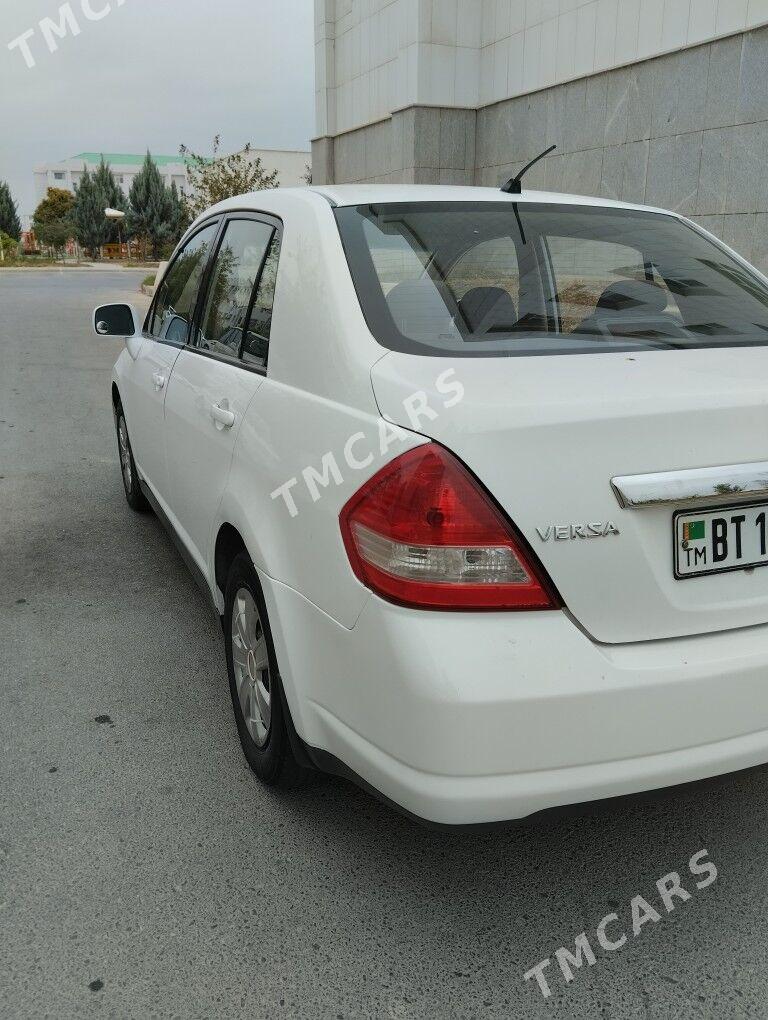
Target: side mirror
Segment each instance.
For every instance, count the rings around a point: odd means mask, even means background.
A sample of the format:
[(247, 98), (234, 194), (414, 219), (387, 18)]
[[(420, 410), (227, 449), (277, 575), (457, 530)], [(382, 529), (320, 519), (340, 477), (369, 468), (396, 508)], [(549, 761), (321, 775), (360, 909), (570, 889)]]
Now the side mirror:
[(102, 336), (126, 337), (134, 335), (138, 332), (138, 318), (135, 310), (131, 304), (110, 304), (97, 307), (93, 314), (93, 326), (97, 335)]

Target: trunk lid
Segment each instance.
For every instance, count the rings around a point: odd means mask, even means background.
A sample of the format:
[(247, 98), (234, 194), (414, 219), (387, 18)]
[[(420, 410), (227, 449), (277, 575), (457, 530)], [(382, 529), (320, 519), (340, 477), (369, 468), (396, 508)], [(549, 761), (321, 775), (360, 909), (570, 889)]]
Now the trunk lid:
[[(631, 642), (711, 632), (768, 622), (768, 567), (675, 580), (673, 564), (673, 513), (691, 504), (622, 509), (610, 483), (613, 477), (768, 461), (768, 347), (556, 356), (445, 359), (389, 352), (373, 366), (372, 383), (381, 414), (389, 421), (440, 442), (459, 457), (486, 486), (527, 539), (560, 592), (568, 611), (595, 640), (607, 643)], [(587, 539), (572, 529), (600, 523), (608, 534)], [(411, 420), (425, 399), (432, 412)], [(454, 383), (462, 384), (463, 397), (455, 401)]]

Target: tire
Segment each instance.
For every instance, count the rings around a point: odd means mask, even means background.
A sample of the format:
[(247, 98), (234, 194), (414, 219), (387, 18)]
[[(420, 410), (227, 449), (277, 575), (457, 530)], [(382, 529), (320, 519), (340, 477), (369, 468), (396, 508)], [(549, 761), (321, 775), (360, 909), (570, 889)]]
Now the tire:
[(115, 419), (120, 467), (127, 502), (132, 509), (138, 512), (145, 512), (151, 508), (141, 488), (122, 406), (118, 404), (115, 409)]
[(260, 780), (267, 785), (288, 788), (303, 784), (308, 772), (297, 764), (292, 751), (284, 714), (288, 710), (281, 687), (266, 608), (258, 577), (248, 554), (244, 550), (234, 559), (227, 579), (223, 625), (229, 683), (236, 724), (243, 752), (250, 767)]

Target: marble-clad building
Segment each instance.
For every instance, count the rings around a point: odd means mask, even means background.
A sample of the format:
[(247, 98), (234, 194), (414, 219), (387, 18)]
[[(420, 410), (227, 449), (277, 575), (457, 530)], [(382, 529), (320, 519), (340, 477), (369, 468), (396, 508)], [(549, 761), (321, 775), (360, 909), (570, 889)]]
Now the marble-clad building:
[(313, 148), (313, 182), (377, 181), (497, 185), (551, 143), (559, 148), (532, 170), (526, 182), (533, 188), (598, 195), (673, 208), (699, 221), (768, 272), (768, 0), (315, 0), (317, 124)]

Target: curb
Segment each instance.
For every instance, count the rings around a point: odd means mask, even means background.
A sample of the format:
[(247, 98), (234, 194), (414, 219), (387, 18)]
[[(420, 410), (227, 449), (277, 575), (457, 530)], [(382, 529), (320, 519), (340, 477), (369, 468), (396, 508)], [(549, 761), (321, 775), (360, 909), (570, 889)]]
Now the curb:
[(87, 272), (137, 273), (142, 272), (146, 275), (146, 268), (136, 267), (114, 267), (84, 264), (78, 265), (71, 265), (67, 264), (40, 266), (4, 266), (0, 263), (0, 272), (6, 273), (21, 272), (35, 272), (39, 273), (52, 272), (64, 272), (68, 273)]

